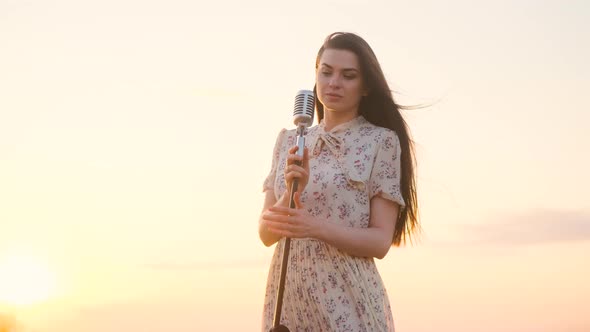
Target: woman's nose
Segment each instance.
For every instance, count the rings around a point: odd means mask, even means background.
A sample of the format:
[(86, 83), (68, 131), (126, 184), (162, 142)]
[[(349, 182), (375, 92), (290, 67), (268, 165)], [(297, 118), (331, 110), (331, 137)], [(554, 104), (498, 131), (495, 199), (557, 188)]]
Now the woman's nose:
[(338, 87), (340, 85), (340, 81), (338, 75), (332, 75), (332, 77), (330, 77), (330, 79), (328, 83), (330, 87)]

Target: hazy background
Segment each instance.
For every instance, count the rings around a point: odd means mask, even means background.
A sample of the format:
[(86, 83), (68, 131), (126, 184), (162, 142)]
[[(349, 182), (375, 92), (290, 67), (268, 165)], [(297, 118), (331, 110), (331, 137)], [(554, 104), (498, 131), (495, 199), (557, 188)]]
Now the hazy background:
[(590, 273), (590, 147), (588, 93), (590, 85), (590, 4), (585, 1), (338, 1), (148, 1), (0, 0), (0, 267), (6, 253), (22, 252), (47, 265), (57, 285), (47, 300), (23, 306), (0, 299), (0, 315), (18, 321), (23, 330), (46, 332), (143, 331), (259, 331), (267, 268), (274, 248), (265, 248), (257, 237), (257, 220), (263, 200), (262, 181), (270, 169), (272, 148), (280, 128), (290, 128), (293, 99), (298, 90), (313, 88), (315, 54), (326, 36), (333, 31), (356, 32), (370, 42), (399, 103), (409, 105), (433, 103), (433, 107), (404, 112), (417, 145), (419, 195), (424, 236), (414, 247), (395, 248), (378, 264), (392, 302), (397, 330), (403, 332), (590, 331)]

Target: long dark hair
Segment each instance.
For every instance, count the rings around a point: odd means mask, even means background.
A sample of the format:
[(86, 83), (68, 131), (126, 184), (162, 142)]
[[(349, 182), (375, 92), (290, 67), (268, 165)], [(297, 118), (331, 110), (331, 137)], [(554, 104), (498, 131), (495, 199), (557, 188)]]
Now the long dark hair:
[[(325, 49), (332, 49), (347, 50), (355, 53), (359, 61), (361, 73), (368, 95), (362, 98), (359, 107), (359, 113), (368, 121), (377, 126), (388, 128), (396, 132), (401, 146), (401, 192), (406, 206), (401, 208), (397, 217), (392, 241), (393, 245), (398, 246), (412, 239), (413, 235), (421, 229), (418, 220), (418, 212), (415, 173), (416, 163), (415, 159), (414, 146), (408, 127), (400, 112), (400, 109), (412, 109), (416, 107), (407, 107), (396, 104), (390, 89), (375, 54), (367, 42), (359, 36), (353, 33), (335, 32), (328, 36), (319, 50), (316, 60), (316, 71), (318, 68), (320, 59)], [(322, 120), (324, 116), (324, 108), (317, 96), (316, 85), (314, 87), (316, 111), (318, 120)]]

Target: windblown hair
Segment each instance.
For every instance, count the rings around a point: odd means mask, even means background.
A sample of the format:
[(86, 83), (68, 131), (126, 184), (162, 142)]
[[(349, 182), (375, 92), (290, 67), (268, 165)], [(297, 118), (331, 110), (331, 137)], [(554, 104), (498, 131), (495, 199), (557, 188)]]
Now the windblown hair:
[[(327, 37), (318, 52), (316, 60), (316, 71), (318, 68), (320, 59), (325, 49), (349, 50), (357, 56), (364, 85), (369, 94), (362, 98), (359, 107), (359, 114), (372, 124), (395, 131), (399, 139), (401, 147), (401, 191), (406, 207), (401, 207), (395, 223), (392, 245), (399, 246), (408, 240), (412, 241), (415, 234), (421, 230), (418, 220), (418, 206), (416, 189), (415, 172), (416, 162), (413, 142), (407, 125), (401, 114), (399, 109), (412, 109), (413, 107), (400, 106), (394, 101), (393, 96), (375, 54), (367, 42), (359, 36), (353, 33), (335, 32)], [(317, 86), (314, 86), (315, 101), (317, 117), (320, 122), (324, 116), (324, 108), (317, 96)]]

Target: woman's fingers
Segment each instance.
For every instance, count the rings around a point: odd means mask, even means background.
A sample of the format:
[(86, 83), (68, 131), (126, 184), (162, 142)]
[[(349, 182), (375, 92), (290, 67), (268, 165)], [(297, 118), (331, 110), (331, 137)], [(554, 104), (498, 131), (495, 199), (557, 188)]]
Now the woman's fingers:
[(279, 206), (273, 206), (268, 209), (268, 210), (272, 212), (275, 212), (281, 214), (294, 216), (299, 214), (299, 211), (296, 211), (298, 210), (287, 207)]
[(289, 220), (291, 216), (287, 215), (278, 213), (269, 212), (266, 212), (263, 216), (263, 220), (268, 220), (272, 222), (287, 223), (292, 222), (292, 220)]
[(284, 169), (285, 181), (288, 187), (290, 187), (296, 178), (299, 182), (299, 191), (303, 190), (307, 183), (309, 179), (309, 172), (308, 157), (309, 153), (307, 148), (304, 148), (303, 155), (299, 156), (296, 152), (300, 149), (298, 146), (294, 146), (289, 149), (289, 153), (287, 157), (286, 164)]
[(305, 179), (307, 175), (301, 172), (300, 172), (292, 171), (294, 172), (290, 172), (286, 173), (285, 177), (286, 181), (290, 183), (291, 182), (295, 179)]
[(303, 173), (307, 173), (307, 170), (303, 167), (299, 165), (294, 164), (290, 164), (285, 167), (285, 170), (286, 172), (295, 171)]
[(298, 146), (294, 146), (289, 150), (289, 154), (287, 156), (287, 164), (292, 164), (297, 161), (298, 162), (304, 162), (308, 160), (309, 158), (309, 151), (307, 147), (304, 148), (303, 155), (301, 156), (297, 154), (298, 148)]
[(300, 165), (304, 158), (294, 153), (290, 153), (287, 157), (287, 165), (296, 165), (299, 163)]
[(266, 227), (272, 232), (281, 236), (296, 238), (301, 238), (310, 237), (312, 225), (310, 224), (312, 220), (301, 202), (301, 193), (297, 192), (294, 195), (293, 199), (295, 203), (295, 208), (292, 208), (278, 205), (267, 208), (269, 209), (264, 213), (263, 218)]
[(297, 226), (292, 224), (287, 223), (283, 223), (270, 220), (271, 221), (267, 221), (267, 226), (271, 228), (276, 229), (284, 230), (293, 232), (294, 231), (297, 229)]
[(267, 218), (263, 218), (265, 226), (270, 230), (275, 233), (285, 236), (290, 236), (288, 237), (296, 236), (299, 225), (288, 222), (289, 216), (275, 216), (277, 215)]
[(299, 192), (295, 192), (294, 195), (293, 200), (294, 198), (295, 207), (296, 209), (300, 209), (304, 207), (303, 206), (301, 202), (300, 194)]
[(280, 229), (269, 227), (268, 229), (273, 233), (274, 233), (282, 237), (294, 238), (298, 238), (297, 237), (294, 233)]
[(299, 234), (298, 227), (295, 225), (284, 223), (270, 221), (266, 221), (266, 227), (271, 231), (282, 236), (293, 237), (300, 237)]
[(269, 208), (264, 214), (262, 219), (266, 227), (272, 232), (279, 235), (295, 238), (300, 238), (309, 237), (310, 231), (309, 219), (301, 201), (301, 194), (295, 192), (294, 200), (297, 208), (291, 208), (280, 206), (274, 206)]
[(295, 164), (291, 164), (286, 166), (284, 173), (285, 173), (285, 180), (289, 188), (296, 178), (300, 183), (299, 189), (303, 188), (307, 184), (309, 177), (309, 173), (307, 169)]

